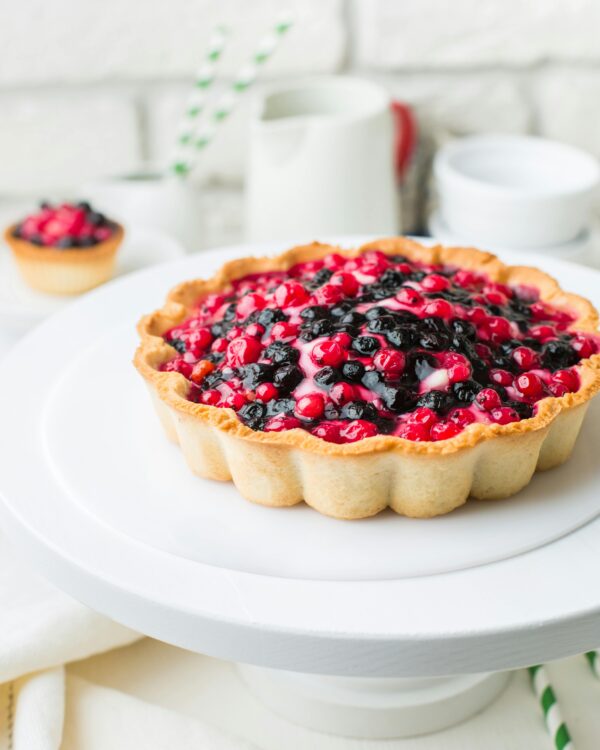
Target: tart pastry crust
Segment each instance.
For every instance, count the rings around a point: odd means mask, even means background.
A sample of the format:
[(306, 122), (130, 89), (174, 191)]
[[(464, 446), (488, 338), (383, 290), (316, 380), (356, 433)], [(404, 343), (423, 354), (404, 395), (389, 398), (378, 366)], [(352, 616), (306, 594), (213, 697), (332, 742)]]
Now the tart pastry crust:
[(181, 373), (159, 371), (160, 366), (173, 357), (173, 349), (162, 339), (162, 334), (188, 317), (200, 297), (227, 289), (231, 281), (252, 273), (288, 269), (298, 263), (313, 260), (334, 252), (349, 258), (373, 249), (430, 264), (439, 263), (485, 273), (493, 282), (536, 287), (542, 300), (577, 315), (568, 331), (596, 332), (599, 314), (588, 300), (562, 290), (552, 277), (535, 268), (504, 265), (495, 255), (470, 248), (434, 246), (428, 247), (406, 238), (388, 238), (369, 243), (354, 251), (317, 243), (296, 247), (276, 257), (244, 258), (227, 263), (210, 279), (184, 282), (172, 289), (163, 308), (141, 319), (137, 327), (141, 340), (133, 362), (146, 382), (155, 407), (168, 437), (179, 444), (191, 471), (210, 480), (233, 481), (242, 495), (252, 502), (275, 507), (290, 506), (303, 501), (321, 513), (341, 519), (365, 518), (388, 508), (406, 516), (426, 518), (448, 513), (466, 502), (469, 497), (483, 500), (507, 498), (527, 486), (536, 470), (547, 470), (562, 464), (570, 456), (591, 398), (600, 388), (600, 353), (578, 363), (580, 386), (578, 391), (538, 401), (535, 416), (505, 425), (473, 423), (451, 439), (434, 442), (417, 442), (390, 435), (379, 435), (352, 443), (338, 444), (325, 441), (301, 429), (276, 432), (255, 431), (241, 423), (232, 409), (194, 403), (186, 398), (189, 382)]
[(66, 295), (78, 294), (93, 288), (107, 281), (113, 276), (117, 251), (124, 237), (124, 228), (118, 225), (110, 237), (92, 246), (84, 248), (68, 248), (62, 249), (45, 246), (38, 246), (24, 239), (14, 236), (15, 224), (6, 230), (4, 234), (5, 241), (10, 247), (22, 275), (31, 288), (51, 294)]

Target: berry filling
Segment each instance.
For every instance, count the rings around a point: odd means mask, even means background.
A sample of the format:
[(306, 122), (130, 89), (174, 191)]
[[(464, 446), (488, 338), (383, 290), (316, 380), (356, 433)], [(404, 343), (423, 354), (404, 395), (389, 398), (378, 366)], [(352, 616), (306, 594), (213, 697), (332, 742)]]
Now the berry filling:
[(372, 250), (350, 260), (336, 254), (294, 266), (286, 273), (277, 271), (246, 276), (233, 282), (229, 290), (203, 298), (189, 318), (164, 334), (164, 339), (174, 350), (174, 357), (162, 365), (161, 370), (179, 372), (191, 382), (188, 397), (192, 402), (234, 409), (239, 419), (252, 430), (279, 431), (300, 428), (330, 443), (350, 443), (383, 433), (415, 441), (446, 441), (476, 423), (504, 425), (532, 417), (540, 400), (579, 390), (578, 362), (599, 351), (600, 340), (596, 335), (568, 331), (576, 315), (543, 302), (534, 288), (497, 284), (481, 273), (443, 266), (431, 266)]
[(80, 202), (76, 204), (64, 204), (53, 206), (46, 202), (42, 202), (38, 212), (27, 217), (15, 227), (13, 235), (38, 246), (62, 249), (84, 248), (91, 247), (110, 238), (115, 232), (117, 227), (115, 223), (109, 220), (101, 213), (95, 210), (86, 202)]

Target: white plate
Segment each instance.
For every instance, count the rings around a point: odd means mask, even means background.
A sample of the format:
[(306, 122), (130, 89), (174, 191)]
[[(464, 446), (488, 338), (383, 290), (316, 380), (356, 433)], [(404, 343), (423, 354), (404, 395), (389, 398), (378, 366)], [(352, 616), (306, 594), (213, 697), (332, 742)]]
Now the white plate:
[(48, 466), (71, 501), (115, 529), (145, 543), (178, 556), (232, 570), (279, 577), (324, 580), (377, 580), (441, 573), (509, 557), (548, 542), (576, 528), (600, 512), (600, 475), (596, 470), (596, 445), (600, 444), (600, 403), (586, 423), (584, 435), (573, 459), (562, 470), (542, 473), (519, 495), (503, 502), (472, 502), (456, 512), (431, 520), (408, 519), (390, 511), (373, 518), (346, 522), (328, 518), (302, 504), (286, 510), (253, 505), (240, 496), (233, 484), (206, 480), (191, 474), (178, 447), (166, 440), (142, 381), (130, 363), (137, 339), (129, 322), (113, 328), (83, 351), (72, 351), (45, 401), (42, 434)]
[[(142, 312), (154, 308), (174, 282), (210, 273), (225, 260), (258, 249), (240, 247), (209, 252), (132, 275), (91, 293), (40, 326), (9, 353), (0, 367), (0, 488), (0, 517), (7, 529), (52, 580), (92, 606), (137, 629), (182, 646), (231, 659), (295, 670), (345, 674), (405, 676), (502, 669), (561, 656), (598, 645), (600, 594), (596, 581), (600, 552), (600, 520), (585, 522), (597, 513), (600, 483), (594, 466), (599, 434), (597, 407), (591, 414), (572, 461), (558, 470), (535, 477), (529, 489), (511, 501), (478, 504), (434, 521), (413, 521), (388, 514), (362, 522), (337, 522), (301, 506), (286, 511), (260, 508), (240, 499), (231, 485), (206, 482), (189, 474), (176, 447), (166, 442), (130, 364), (134, 323)], [(540, 265), (561, 278), (563, 285), (598, 300), (600, 273), (528, 255), (524, 262)], [(505, 560), (452, 572), (436, 572), (508, 556)], [(560, 537), (519, 556), (515, 552)]]
[[(26, 329), (72, 302), (74, 297), (54, 296), (33, 290), (23, 281), (8, 246), (4, 245), (0, 249), (0, 323), (10, 328), (22, 330)], [(133, 227), (127, 230), (124, 241), (117, 254), (116, 277), (148, 266), (182, 257), (186, 252), (172, 237), (141, 227)]]

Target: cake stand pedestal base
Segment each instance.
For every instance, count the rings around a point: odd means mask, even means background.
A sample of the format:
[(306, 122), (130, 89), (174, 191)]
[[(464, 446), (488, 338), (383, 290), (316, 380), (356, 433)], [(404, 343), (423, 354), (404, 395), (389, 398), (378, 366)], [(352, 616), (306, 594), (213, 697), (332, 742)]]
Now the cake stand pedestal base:
[(277, 714), (292, 722), (317, 731), (346, 737), (375, 739), (400, 738), (436, 732), (459, 723), (479, 712), (495, 699), (508, 683), (511, 673), (507, 672), (435, 678), (382, 678), (336, 677), (267, 669), (248, 665), (238, 665), (243, 679), (262, 702)]

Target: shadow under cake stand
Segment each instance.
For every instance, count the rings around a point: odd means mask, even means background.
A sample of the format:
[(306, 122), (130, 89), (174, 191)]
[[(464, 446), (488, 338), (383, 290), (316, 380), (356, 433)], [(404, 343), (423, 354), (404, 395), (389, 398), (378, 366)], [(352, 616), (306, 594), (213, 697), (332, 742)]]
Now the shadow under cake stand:
[[(135, 343), (134, 323), (141, 312), (154, 308), (172, 285), (185, 278), (208, 274), (228, 258), (256, 252), (256, 248), (238, 247), (201, 254), (134, 274), (83, 297), (30, 333), (0, 364), (0, 520), (5, 530), (50, 580), (91, 607), (139, 631), (187, 649), (239, 662), (242, 676), (267, 705), (289, 719), (321, 731), (360, 737), (408, 736), (443, 729), (479, 711), (502, 690), (514, 668), (588, 650), (600, 644), (600, 595), (596, 574), (600, 557), (600, 474), (596, 468), (600, 429), (600, 409), (593, 404), (572, 460), (560, 469), (538, 475), (519, 496), (502, 502), (472, 503), (447, 516), (422, 522), (387, 513), (363, 521), (345, 522), (327, 518), (302, 505), (287, 509), (268, 509), (245, 502), (230, 483), (215, 483), (195, 477), (186, 468), (179, 450), (164, 438), (140, 380), (129, 363)], [(560, 277), (563, 286), (593, 298), (600, 287), (600, 273), (531, 255), (526, 260)]]

